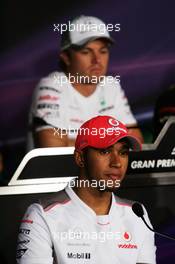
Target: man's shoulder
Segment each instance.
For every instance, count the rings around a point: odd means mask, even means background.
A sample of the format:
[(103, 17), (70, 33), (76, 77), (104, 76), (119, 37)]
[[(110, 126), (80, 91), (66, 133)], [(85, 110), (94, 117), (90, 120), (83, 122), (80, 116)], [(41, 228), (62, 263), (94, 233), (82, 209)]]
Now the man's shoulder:
[(116, 203), (117, 209), (124, 218), (128, 219), (132, 222), (134, 221), (135, 223), (139, 221), (139, 223), (143, 224), (142, 223), (142, 220), (140, 223), (139, 218), (136, 214), (135, 214), (132, 208), (133, 204), (138, 203), (142, 205), (143, 206), (140, 202), (133, 200), (122, 198), (121, 198), (116, 195), (114, 195)]
[(133, 212), (132, 208), (135, 203), (138, 203), (143, 206), (143, 204), (138, 201), (134, 200), (126, 199), (127, 198), (122, 198), (114, 194), (115, 199), (117, 207), (118, 205), (120, 209), (125, 211), (122, 211), (128, 214), (129, 212), (130, 216), (134, 216), (135, 219), (136, 216), (134, 212)]
[(132, 208), (132, 205), (137, 201), (126, 199), (127, 198), (122, 198), (118, 196), (115, 194), (114, 195), (115, 199), (117, 204), (123, 206), (129, 207)]
[(45, 211), (49, 210), (49, 209), (58, 204), (63, 204), (61, 205), (65, 204), (71, 200), (67, 193), (66, 193), (65, 189), (58, 192), (49, 194), (48, 194), (39, 199), (38, 202), (42, 207)]
[(62, 72), (55, 71), (40, 79), (40, 80), (37, 85), (37, 87), (40, 91), (41, 92), (50, 92), (61, 93), (66, 86), (65, 84), (66, 84), (67, 79), (66, 75)]

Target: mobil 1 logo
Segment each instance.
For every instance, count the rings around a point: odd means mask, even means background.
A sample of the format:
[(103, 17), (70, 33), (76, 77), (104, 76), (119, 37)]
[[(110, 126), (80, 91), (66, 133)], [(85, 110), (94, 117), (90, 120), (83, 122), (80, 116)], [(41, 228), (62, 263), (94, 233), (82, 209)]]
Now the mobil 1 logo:
[(76, 252), (78, 253), (68, 252), (67, 255), (68, 258), (71, 259), (90, 259), (91, 258), (91, 254), (89, 253), (80, 253)]

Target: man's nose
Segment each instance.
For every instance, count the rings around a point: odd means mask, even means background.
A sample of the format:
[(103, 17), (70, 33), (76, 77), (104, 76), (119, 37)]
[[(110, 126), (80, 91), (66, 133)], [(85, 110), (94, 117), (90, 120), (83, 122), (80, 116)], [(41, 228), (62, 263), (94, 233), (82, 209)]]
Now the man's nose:
[(110, 166), (113, 167), (120, 168), (121, 166), (121, 162), (120, 157), (118, 153), (118, 151), (114, 150), (116, 151), (112, 151), (111, 156), (110, 162)]
[(95, 51), (92, 55), (92, 61), (95, 65), (96, 64), (100, 62), (100, 55), (96, 52)]

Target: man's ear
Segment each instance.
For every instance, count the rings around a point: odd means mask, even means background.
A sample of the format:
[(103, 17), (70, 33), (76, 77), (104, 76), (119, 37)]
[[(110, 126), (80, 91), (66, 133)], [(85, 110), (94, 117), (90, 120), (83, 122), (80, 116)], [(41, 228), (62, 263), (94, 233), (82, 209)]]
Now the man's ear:
[(63, 62), (68, 66), (70, 65), (70, 59), (68, 54), (66, 54), (68, 53), (64, 51), (60, 53), (60, 57)]
[(79, 168), (80, 166), (81, 168), (84, 167), (84, 160), (83, 153), (81, 150), (80, 152), (75, 150), (74, 155), (75, 161)]

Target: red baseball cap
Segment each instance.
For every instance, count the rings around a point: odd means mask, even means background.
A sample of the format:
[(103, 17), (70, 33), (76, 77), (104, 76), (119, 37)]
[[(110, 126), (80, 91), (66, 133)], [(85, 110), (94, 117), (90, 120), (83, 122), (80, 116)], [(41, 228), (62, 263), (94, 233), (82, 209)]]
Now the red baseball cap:
[(120, 140), (121, 139), (126, 138), (128, 141), (131, 149), (136, 150), (141, 150), (141, 145), (138, 139), (128, 134), (128, 130), (124, 124), (113, 117), (111, 116), (97, 116), (87, 121), (79, 128), (78, 133), (75, 144), (75, 148), (78, 152), (86, 147), (92, 147), (101, 149), (106, 148), (114, 144)]

